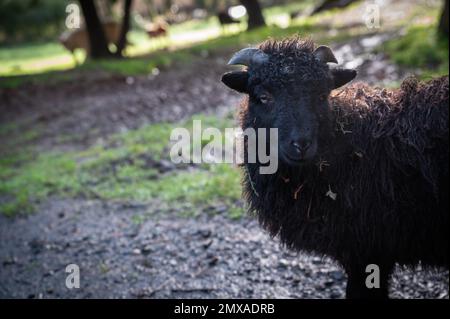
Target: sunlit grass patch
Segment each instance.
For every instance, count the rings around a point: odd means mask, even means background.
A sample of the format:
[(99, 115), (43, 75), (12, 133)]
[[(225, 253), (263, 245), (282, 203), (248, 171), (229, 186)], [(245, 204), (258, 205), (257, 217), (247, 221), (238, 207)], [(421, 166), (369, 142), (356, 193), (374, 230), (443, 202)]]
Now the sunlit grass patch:
[(10, 47), (0, 47), (0, 75), (4, 76), (26, 74), (41, 72), (44, 70), (66, 69), (75, 66), (74, 61), (69, 53), (57, 42), (52, 42), (48, 43), (36, 43), (17, 45)]

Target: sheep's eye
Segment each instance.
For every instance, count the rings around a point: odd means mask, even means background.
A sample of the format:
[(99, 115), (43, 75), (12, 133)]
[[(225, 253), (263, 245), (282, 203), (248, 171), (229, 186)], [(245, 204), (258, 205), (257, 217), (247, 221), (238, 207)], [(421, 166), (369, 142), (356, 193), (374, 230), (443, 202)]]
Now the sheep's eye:
[(259, 97), (260, 102), (264, 104), (267, 104), (270, 100), (270, 99), (269, 95), (265, 94), (261, 94)]
[(319, 96), (319, 100), (322, 102), (326, 101), (328, 99), (328, 95), (326, 94), (322, 94)]

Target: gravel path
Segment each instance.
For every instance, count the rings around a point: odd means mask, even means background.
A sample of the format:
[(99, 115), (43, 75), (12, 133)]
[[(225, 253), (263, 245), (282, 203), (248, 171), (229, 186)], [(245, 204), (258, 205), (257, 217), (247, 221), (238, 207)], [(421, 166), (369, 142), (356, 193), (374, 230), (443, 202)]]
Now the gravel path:
[[(254, 220), (246, 218), (239, 221), (233, 221), (221, 214), (213, 215), (202, 214), (196, 218), (180, 218), (174, 213), (166, 212), (149, 215), (153, 205), (114, 204), (97, 201), (51, 199), (39, 207), (39, 211), (34, 215), (12, 219), (0, 216), (0, 298), (246, 298), (344, 298), (345, 275), (338, 266), (329, 260), (288, 251), (262, 232)], [(399, 269), (393, 278), (392, 298), (448, 298), (449, 271), (424, 271), (419, 268), (413, 271)], [(80, 288), (71, 290), (65, 287), (65, 267), (73, 262), (80, 267)]]

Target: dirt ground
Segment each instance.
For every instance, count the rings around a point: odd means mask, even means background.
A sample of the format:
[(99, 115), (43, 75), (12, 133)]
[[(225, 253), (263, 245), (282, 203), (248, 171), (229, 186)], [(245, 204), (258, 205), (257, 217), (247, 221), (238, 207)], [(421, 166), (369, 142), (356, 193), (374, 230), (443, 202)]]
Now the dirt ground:
[[(212, 215), (202, 214), (197, 218), (185, 219), (173, 214), (152, 212), (144, 221), (135, 222), (132, 217), (152, 210), (152, 206), (133, 204), (113, 204), (99, 201), (51, 199), (41, 205), (38, 213), (26, 218), (10, 219), (0, 215), (0, 230), (2, 246), (0, 250), (0, 298), (344, 298), (346, 275), (331, 260), (291, 252), (279, 246), (276, 240), (269, 238), (250, 217), (234, 222), (220, 213)], [(426, 271), (419, 267), (414, 271), (398, 268), (392, 280), (391, 298), (448, 298), (448, 272)], [(66, 289), (66, 266), (74, 263), (80, 266), (80, 289)]]
[[(175, 212), (162, 214), (151, 204), (105, 202), (97, 200), (49, 198), (39, 205), (36, 214), (11, 218), (0, 216), (0, 298), (263, 298), (344, 298), (346, 275), (331, 260), (289, 252), (265, 234), (250, 216), (236, 221), (226, 217), (226, 212), (202, 213), (196, 218), (182, 218)], [(17, 122), (21, 131), (38, 126), (42, 134), (33, 143), (42, 150), (84, 149), (114, 133), (137, 128), (145, 124), (157, 122), (174, 122), (200, 112), (215, 114), (233, 109), (238, 103), (239, 96), (224, 87), (220, 81), (221, 74), (227, 70), (226, 63), (227, 55), (195, 60), (190, 66), (159, 70), (148, 76), (130, 77), (107, 77), (100, 74), (92, 78), (81, 77), (70, 83), (45, 85), (28, 85), (19, 89), (0, 89), (0, 123)], [(376, 83), (400, 80), (406, 72), (389, 63), (382, 54), (368, 56), (369, 49), (392, 35), (385, 35), (356, 39), (351, 44), (334, 45), (338, 59), (350, 63), (359, 69), (358, 80)], [(397, 298), (448, 298), (449, 276), (445, 270), (424, 270), (419, 266), (415, 271), (398, 268), (392, 280), (391, 296)], [(72, 290), (65, 288), (65, 266), (73, 263), (80, 265), (81, 288)]]
[(99, 74), (80, 75), (71, 82), (46, 85), (29, 85), (19, 89), (0, 89), (0, 122), (18, 122), (22, 130), (37, 127), (42, 133), (37, 142), (42, 149), (60, 149), (68, 148), (83, 149), (114, 133), (135, 129), (145, 124), (159, 122), (176, 122), (197, 113), (214, 112), (221, 108), (237, 104), (238, 95), (224, 89), (219, 79), (226, 70), (225, 57), (204, 59), (199, 59), (189, 66), (175, 66), (167, 70), (157, 70), (146, 76), (130, 77)]

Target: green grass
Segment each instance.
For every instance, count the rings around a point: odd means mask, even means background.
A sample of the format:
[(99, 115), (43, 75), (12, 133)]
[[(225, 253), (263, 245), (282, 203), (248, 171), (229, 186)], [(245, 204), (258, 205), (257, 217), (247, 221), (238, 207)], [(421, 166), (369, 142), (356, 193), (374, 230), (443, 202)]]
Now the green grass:
[(173, 62), (174, 56), (159, 55), (155, 55), (153, 59), (138, 58), (119, 60), (121, 61), (106, 60), (94, 61), (96, 62), (89, 61), (82, 66), (82, 71), (89, 71), (96, 70), (105, 71), (109, 73), (123, 75), (127, 76), (143, 74), (147, 74), (151, 73), (153, 69), (157, 68), (166, 67), (170, 66)]
[(424, 79), (448, 74), (449, 70), (449, 63), (448, 38), (438, 37), (436, 33), (436, 27), (433, 25), (427, 25), (423, 26), (414, 26), (409, 29), (404, 36), (386, 42), (380, 49), (387, 53), (394, 62), (400, 65), (418, 70), (420, 77)]
[(13, 57), (18, 60), (22, 60), (24, 61), (29, 60), (33, 60), (37, 58), (52, 57), (60, 55), (66, 52), (64, 48), (56, 42), (52, 43), (31, 43), (20, 45), (16, 45), (9, 47), (5, 47), (1, 48), (0, 53), (0, 61), (5, 62), (3, 61), (9, 60)]
[(59, 70), (71, 68), (75, 66), (73, 58), (58, 42), (52, 42), (48, 43), (35, 43), (18, 45), (10, 47), (0, 47), (0, 75), (6, 76), (11, 75), (15, 75), (35, 73), (44, 71), (55, 70)]
[[(31, 199), (41, 199), (55, 192), (66, 192), (75, 193), (80, 190), (80, 186), (76, 172), (77, 167), (75, 161), (69, 156), (61, 154), (42, 154), (23, 165), (15, 166), (14, 164), (18, 162), (23, 155), (15, 155), (18, 157), (10, 157), (8, 161), (4, 161), (0, 162), (0, 175), (2, 182), (0, 185), (0, 193), (10, 199), (0, 205), (0, 210), (7, 215), (11, 215), (20, 212), (28, 212), (32, 210)], [(13, 166), (10, 162), (14, 162)]]
[[(222, 129), (226, 127), (234, 127), (234, 121), (229, 117), (224, 118), (197, 116), (183, 123), (175, 124), (156, 124), (145, 126), (137, 130), (111, 136), (105, 144), (98, 144), (84, 151), (59, 153), (45, 153), (35, 154), (32, 149), (21, 149), (20, 153), (4, 154), (0, 161), (0, 199), (0, 211), (7, 215), (22, 214), (32, 212), (36, 203), (50, 196), (100, 198), (106, 200), (149, 202), (154, 199), (165, 203), (170, 208), (182, 207), (184, 214), (200, 213), (204, 208), (220, 205), (227, 205), (231, 218), (238, 218), (243, 212), (238, 203), (240, 196), (239, 170), (229, 164), (204, 164), (188, 170), (175, 170), (162, 174), (158, 173), (157, 169), (148, 163), (162, 160), (169, 161), (169, 139), (172, 129), (179, 126), (191, 129), (191, 120), (201, 118), (203, 127), (213, 126)], [(1, 127), (1, 131), (7, 131), (11, 129)]]

